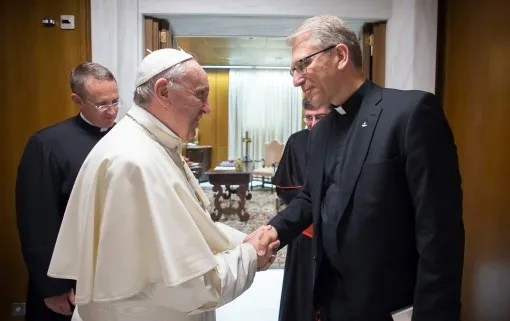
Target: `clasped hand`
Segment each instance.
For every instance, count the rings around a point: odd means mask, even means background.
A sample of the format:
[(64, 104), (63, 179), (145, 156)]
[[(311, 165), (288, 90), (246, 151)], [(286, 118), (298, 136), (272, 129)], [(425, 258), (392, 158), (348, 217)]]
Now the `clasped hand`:
[(68, 290), (70, 291), (58, 296), (50, 297), (44, 299), (45, 305), (51, 310), (56, 313), (70, 316), (73, 313), (72, 306), (76, 304), (75, 301), (75, 294), (73, 289)]
[(257, 264), (258, 271), (262, 271), (268, 269), (274, 261), (276, 257), (276, 252), (279, 250), (280, 242), (277, 238), (277, 233), (275, 229), (269, 225), (259, 227), (256, 231), (255, 231), (250, 234), (245, 238), (244, 242), (252, 244), (257, 252), (258, 259)]

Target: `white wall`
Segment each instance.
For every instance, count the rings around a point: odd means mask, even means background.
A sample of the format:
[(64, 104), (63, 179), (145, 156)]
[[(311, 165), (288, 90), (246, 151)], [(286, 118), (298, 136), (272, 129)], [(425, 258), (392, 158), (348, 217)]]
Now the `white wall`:
[(91, 0), (92, 28), (92, 60), (109, 67), (118, 79), (121, 97), (125, 107), (119, 114), (121, 118), (131, 105), (137, 65), (143, 57), (143, 46), (142, 31), (144, 14), (199, 15), (250, 15), (295, 16), (306, 17), (324, 13), (335, 14), (346, 19), (371, 19), (388, 20), (386, 63), (386, 87), (405, 89), (422, 89), (434, 92), (435, 85), (436, 36), (437, 28), (437, 0), (317, 0), (313, 1), (295, 0), (181, 0)]
[(392, 0), (392, 8), (391, 17), (387, 22), (386, 56), (385, 86), (400, 89), (419, 89), (435, 93), (437, 38), (437, 22), (438, 0)]
[(137, 66), (143, 57), (141, 54), (141, 24), (142, 17), (138, 10), (138, 0), (91, 0), (91, 27), (92, 49), (92, 59), (93, 61), (104, 65), (111, 70), (117, 79), (119, 87), (120, 95), (123, 106), (119, 111), (118, 119), (123, 117), (132, 104), (133, 92)]

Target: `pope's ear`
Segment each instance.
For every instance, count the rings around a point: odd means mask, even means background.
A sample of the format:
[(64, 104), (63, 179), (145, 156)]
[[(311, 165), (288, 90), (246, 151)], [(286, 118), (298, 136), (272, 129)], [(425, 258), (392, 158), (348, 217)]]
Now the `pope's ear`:
[(168, 80), (161, 78), (156, 81), (154, 91), (157, 97), (163, 99), (167, 99), (169, 95), (168, 84)]

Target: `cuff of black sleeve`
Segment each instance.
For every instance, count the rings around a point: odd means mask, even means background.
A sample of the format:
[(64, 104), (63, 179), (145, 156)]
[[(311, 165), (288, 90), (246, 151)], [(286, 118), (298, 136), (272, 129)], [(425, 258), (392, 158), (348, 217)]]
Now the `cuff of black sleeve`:
[(61, 295), (68, 292), (71, 289), (75, 287), (75, 280), (57, 279), (47, 276), (41, 278), (36, 286), (41, 295), (45, 298), (47, 298)]

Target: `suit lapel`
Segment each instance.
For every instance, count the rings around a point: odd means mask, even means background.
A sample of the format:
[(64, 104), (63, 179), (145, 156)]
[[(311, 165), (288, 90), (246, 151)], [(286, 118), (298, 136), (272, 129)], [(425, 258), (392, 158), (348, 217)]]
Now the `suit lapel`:
[(374, 86), (365, 96), (360, 107), (360, 109), (352, 124), (353, 128), (352, 138), (346, 147), (345, 154), (345, 165), (340, 175), (341, 190), (344, 192), (341, 196), (338, 221), (340, 221), (349, 203), (356, 185), (358, 181), (363, 165), (368, 154), (369, 149), (373, 136), (382, 108), (378, 105), (382, 98), (382, 91), (380, 87)]

